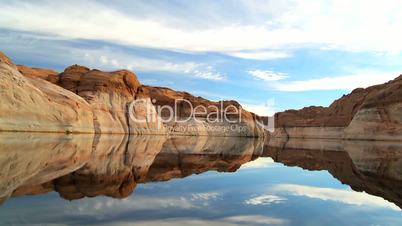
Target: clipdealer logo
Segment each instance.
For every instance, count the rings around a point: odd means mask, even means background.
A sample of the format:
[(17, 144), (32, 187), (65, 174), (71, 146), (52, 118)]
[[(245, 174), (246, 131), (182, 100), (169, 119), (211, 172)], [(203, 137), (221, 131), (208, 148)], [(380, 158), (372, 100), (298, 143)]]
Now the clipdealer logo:
[[(186, 132), (196, 131), (198, 126), (203, 126), (210, 131), (236, 131), (241, 132), (247, 129), (246, 125), (243, 126), (243, 120), (242, 107), (231, 104), (225, 106), (224, 102), (220, 100), (219, 104), (203, 105), (194, 106), (193, 103), (185, 99), (176, 99), (173, 105), (155, 105), (156, 101), (154, 98), (151, 102), (151, 98), (141, 98), (131, 102), (128, 107), (129, 116), (132, 121), (138, 123), (157, 123), (158, 128), (164, 126), (173, 131)], [(265, 130), (273, 132), (274, 126), (274, 122), (273, 117), (266, 117), (266, 120), (259, 120), (255, 117), (256, 125)]]

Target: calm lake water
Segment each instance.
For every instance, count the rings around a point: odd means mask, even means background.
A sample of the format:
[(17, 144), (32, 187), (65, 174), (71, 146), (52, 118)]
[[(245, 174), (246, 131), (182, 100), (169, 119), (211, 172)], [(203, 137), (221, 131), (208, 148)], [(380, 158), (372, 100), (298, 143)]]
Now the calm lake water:
[(17, 134), (5, 133), (0, 136), (0, 225), (194, 225), (337, 225), (402, 225), (402, 143), (328, 140), (272, 140), (268, 142), (260, 139), (238, 138), (176, 137), (172, 138), (145, 136), (129, 137), (103, 135), (99, 138), (88, 135), (75, 135)]

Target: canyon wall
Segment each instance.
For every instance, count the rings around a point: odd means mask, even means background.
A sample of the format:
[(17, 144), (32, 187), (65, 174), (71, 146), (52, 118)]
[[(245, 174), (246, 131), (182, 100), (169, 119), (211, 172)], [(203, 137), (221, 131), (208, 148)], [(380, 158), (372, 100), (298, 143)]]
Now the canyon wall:
[(0, 53), (0, 131), (20, 131), (78, 133), (93, 133), (93, 114), (90, 106), (85, 100), (71, 92), (51, 83), (39, 78), (31, 77), (25, 77), (18, 71), (16, 66), (5, 56)]
[[(10, 59), (0, 52), (0, 74), (1, 88), (0, 97), (3, 101), (0, 105), (0, 131), (58, 132), (65, 133), (126, 134), (139, 134), (217, 136), (238, 136), (261, 137), (265, 135), (263, 129), (257, 125), (258, 116), (241, 108), (237, 102), (231, 101), (213, 102), (190, 94), (161, 87), (153, 87), (141, 85), (134, 73), (124, 70), (106, 72), (77, 65), (68, 66), (62, 73), (42, 68), (33, 68), (22, 65), (14, 65)], [(205, 116), (193, 117), (188, 120), (182, 120), (184, 115), (192, 113), (196, 106), (216, 106), (214, 112), (217, 118), (228, 108), (230, 122), (221, 117), (214, 120), (207, 121)], [(157, 107), (164, 105), (174, 107), (176, 99), (186, 99), (192, 106), (184, 105), (178, 106), (177, 111), (180, 120), (162, 120), (159, 113), (166, 114), (162, 112), (157, 112)], [(207, 113), (212, 113), (209, 109)]]
[[(210, 101), (201, 97), (197, 97), (185, 92), (176, 91), (168, 88), (160, 87), (142, 86), (138, 94), (143, 97), (149, 97), (154, 101), (154, 105), (161, 109), (164, 106), (169, 106), (174, 109), (173, 116), (177, 116), (177, 120), (166, 120), (165, 124), (170, 134), (179, 135), (200, 135), (223, 136), (236, 136), (259, 137), (264, 136), (264, 130), (261, 126), (257, 125), (257, 121), (260, 120), (258, 116), (242, 108), (240, 104), (234, 100), (226, 101)], [(160, 111), (161, 117), (165, 119), (173, 114), (166, 109)]]
[(372, 86), (365, 89), (361, 88), (356, 89), (332, 103), (329, 107), (318, 107), (314, 106), (308, 107), (298, 110), (289, 110), (275, 114), (275, 131), (272, 136), (278, 138), (316, 138), (378, 140), (402, 140), (402, 75), (395, 79), (384, 84)]

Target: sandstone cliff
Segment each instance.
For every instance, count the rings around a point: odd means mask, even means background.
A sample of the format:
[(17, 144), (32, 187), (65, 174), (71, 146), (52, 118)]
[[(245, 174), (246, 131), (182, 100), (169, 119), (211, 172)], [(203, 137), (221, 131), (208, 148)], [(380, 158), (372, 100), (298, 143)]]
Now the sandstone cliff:
[[(133, 134), (209, 135), (216, 136), (264, 136), (264, 131), (256, 122), (260, 117), (239, 107), (242, 107), (235, 101), (212, 102), (200, 97), (195, 97), (188, 93), (175, 91), (167, 88), (145, 86), (140, 84), (135, 74), (126, 70), (106, 72), (77, 65), (68, 66), (62, 73), (42, 68), (32, 68), (21, 65), (16, 66), (5, 55), (0, 52), (0, 76), (2, 81), (0, 97), (5, 100), (1, 103), (0, 131), (14, 131), (86, 133)], [(166, 112), (162, 111), (158, 112), (156, 108), (165, 105), (174, 107), (176, 99), (184, 99), (194, 106), (213, 106), (217, 108), (212, 110), (208, 108), (207, 113), (216, 113), (212, 117), (215, 121), (206, 121), (206, 116), (199, 116), (186, 121), (179, 121), (189, 115), (194, 110), (185, 103), (181, 103), (177, 109), (179, 120), (161, 120), (160, 115), (165, 116)], [(226, 109), (228, 113), (227, 116), (231, 122), (222, 118), (222, 114)], [(236, 115), (236, 111), (241, 112)]]
[(289, 110), (275, 114), (275, 128), (274, 137), (316, 138), (354, 139), (375, 140), (402, 140), (402, 76), (384, 84), (372, 86), (365, 89), (361, 88), (356, 89), (332, 103), (329, 107), (319, 107), (313, 106), (304, 108), (300, 110)]
[[(137, 79), (136, 75), (129, 71), (125, 70), (110, 72), (105, 72), (97, 70), (91, 70), (85, 67), (77, 65), (73, 65), (65, 69), (65, 71), (59, 75), (58, 85), (84, 98), (90, 105), (94, 115), (94, 125), (95, 133), (119, 133), (142, 134), (165, 134), (164, 126), (159, 122), (158, 117), (155, 116), (154, 120), (150, 120), (145, 109), (151, 109), (154, 113), (154, 108), (150, 102), (140, 102), (131, 109), (129, 107), (131, 102), (135, 100), (141, 83)], [(134, 110), (133, 114), (139, 119), (142, 119), (144, 122), (133, 121), (130, 115), (130, 110)]]
[[(264, 137), (264, 130), (261, 126), (257, 125), (257, 121), (260, 120), (258, 116), (242, 108), (240, 104), (234, 100), (226, 101), (210, 101), (201, 97), (197, 97), (185, 92), (176, 91), (168, 88), (160, 87), (142, 86), (139, 91), (139, 95), (143, 97), (149, 97), (154, 101), (154, 105), (160, 108), (161, 117), (165, 119), (172, 115), (177, 116), (177, 120), (165, 122), (166, 127), (169, 129), (170, 134), (181, 135), (185, 134), (192, 135), (234, 136)], [(169, 106), (175, 110), (173, 113), (161, 108), (164, 106)], [(199, 107), (205, 107), (204, 111)]]
[(0, 97), (1, 101), (0, 108), (0, 131), (19, 131), (42, 132), (54, 132), (93, 133), (93, 115), (89, 104), (82, 98), (58, 86), (39, 78), (31, 77), (25, 77), (18, 71), (16, 66), (5, 56), (0, 53)]

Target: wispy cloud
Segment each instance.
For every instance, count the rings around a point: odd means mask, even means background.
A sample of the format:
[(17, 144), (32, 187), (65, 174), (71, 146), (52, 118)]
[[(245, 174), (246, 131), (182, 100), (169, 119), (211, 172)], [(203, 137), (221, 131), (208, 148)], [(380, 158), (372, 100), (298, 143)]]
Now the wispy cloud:
[(219, 196), (221, 196), (221, 194), (217, 192), (205, 192), (203, 193), (196, 193), (192, 194), (190, 200), (193, 201), (200, 200), (205, 201), (214, 200), (218, 199)]
[(384, 72), (380, 72), (372, 71), (370, 72), (361, 72), (354, 74), (342, 76), (326, 77), (315, 79), (300, 81), (296, 81), (284, 82), (273, 84), (273, 87), (278, 90), (291, 92), (302, 91), (325, 90), (352, 90), (359, 87), (364, 88), (374, 85), (383, 83), (393, 79), (397, 77), (402, 71)]
[(192, 71), (190, 71), (188, 73), (193, 75), (196, 77), (209, 80), (215, 80), (219, 81), (221, 80), (225, 80), (226, 77), (222, 74), (216, 71), (210, 67), (206, 67), (206, 70), (202, 71), (201, 71), (197, 69)]
[[(125, 69), (146, 72), (161, 72), (180, 73), (189, 74), (199, 72), (199, 70), (202, 70), (203, 65), (193, 62), (180, 62), (176, 63), (169, 61), (136, 56), (131, 54), (123, 53), (113, 53), (113, 51), (97, 50), (86, 50), (84, 54), (84, 60), (88, 61), (91, 66), (103, 68), (118, 69)], [(210, 77), (213, 79), (213, 76)]]
[(242, 169), (255, 169), (266, 168), (274, 166), (275, 163), (272, 158), (266, 157), (261, 157), (253, 161), (247, 162), (247, 163), (242, 165), (241, 168)]
[(284, 79), (289, 77), (286, 73), (276, 72), (269, 70), (249, 70), (251, 71), (247, 71), (250, 75), (257, 79), (267, 81), (276, 81)]
[(245, 59), (262, 60), (268, 60), (279, 59), (288, 58), (292, 56), (290, 53), (281, 51), (237, 51), (235, 52), (227, 52), (227, 55)]
[(235, 223), (239, 225), (284, 225), (290, 222), (286, 219), (272, 217), (259, 215), (237, 215), (239, 216), (235, 216), (224, 218), (223, 221)]
[(154, 59), (135, 56), (131, 54), (123, 53), (117, 53), (112, 51), (100, 50), (88, 50), (84, 55), (85, 59), (89, 61), (90, 65), (107, 67), (115, 69), (125, 68), (129, 70), (133, 70), (143, 72), (159, 72), (178, 73), (186, 75), (197, 78), (208, 80), (214, 80), (218, 81), (226, 79), (224, 75), (218, 72), (210, 66), (204, 64), (192, 62), (181, 62), (175, 63), (165, 60)]
[(271, 116), (275, 114), (277, 110), (275, 104), (275, 100), (274, 98), (270, 98), (264, 102), (262, 102), (258, 104), (246, 102), (241, 101), (240, 103), (244, 109), (248, 110), (261, 116)]
[(383, 199), (383, 198), (375, 196), (362, 192), (357, 192), (349, 190), (345, 190), (332, 188), (326, 188), (309, 186), (293, 184), (281, 184), (274, 187), (272, 190), (282, 192), (287, 192), (292, 195), (299, 196), (304, 196), (310, 198), (320, 199), (326, 201), (328, 200), (353, 205), (374, 207), (381, 208), (389, 208), (395, 210), (400, 210), (400, 208), (394, 204)]
[[(162, 225), (166, 226), (187, 225), (197, 225), (226, 226), (230, 226), (253, 225), (288, 225), (289, 220), (285, 219), (261, 215), (233, 215), (235, 216), (224, 217), (226, 218), (209, 219), (187, 218), (168, 218), (161, 220), (157, 219), (153, 220), (149, 220), (135, 221), (135, 225), (145, 226)], [(122, 221), (117, 222), (109, 223), (106, 224), (114, 226), (116, 225), (123, 226), (130, 226), (134, 223), (129, 223)], [(103, 223), (99, 223), (99, 225), (107, 225)]]
[[(222, 17), (215, 21), (206, 16), (202, 25), (211, 24), (207, 26), (195, 26), (200, 20), (192, 19), (191, 12), (206, 6), (201, 3), (192, 7), (187, 7), (189, 13), (176, 15), (172, 14), (167, 15), (159, 12), (145, 17), (136, 17), (130, 11), (125, 12), (112, 6), (92, 1), (66, 2), (40, 1), (31, 2), (9, 1), (0, 8), (0, 28), (13, 29), (23, 31), (32, 31), (72, 38), (104, 40), (138, 46), (187, 51), (214, 51), (226, 53), (261, 50), (299, 48), (310, 46), (326, 49), (340, 49), (350, 51), (402, 52), (402, 29), (402, 18), (399, 10), (402, 6), (402, 1), (376, 1), (356, 0), (352, 2), (345, 0), (330, 0), (306, 2), (288, 0), (280, 3), (280, 10), (270, 9), (277, 1), (260, 2), (256, 1), (244, 1), (237, 7), (233, 6), (241, 17), (239, 20), (233, 20), (231, 16)], [(222, 13), (218, 10), (213, 12), (208, 11), (210, 15)], [(102, 13), (88, 13), (88, 9)], [(162, 22), (165, 18), (169, 22)], [(242, 55), (248, 57), (252, 55)]]
[(261, 195), (249, 199), (244, 202), (245, 204), (250, 205), (264, 205), (277, 204), (282, 203), (287, 200), (286, 198), (274, 195)]

